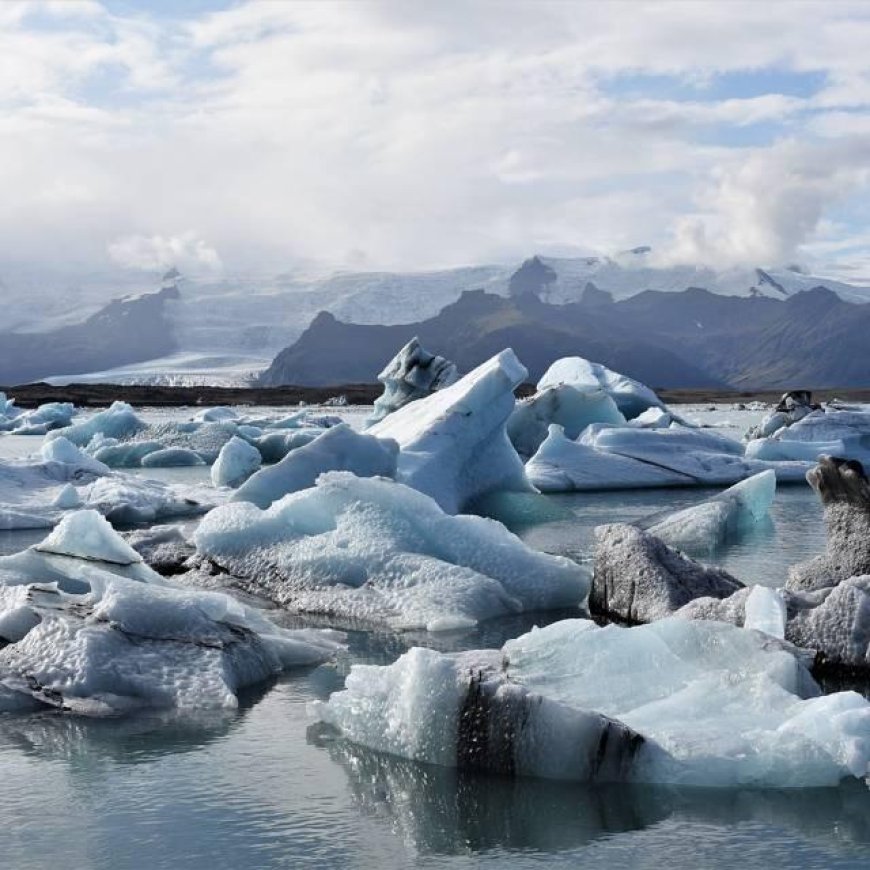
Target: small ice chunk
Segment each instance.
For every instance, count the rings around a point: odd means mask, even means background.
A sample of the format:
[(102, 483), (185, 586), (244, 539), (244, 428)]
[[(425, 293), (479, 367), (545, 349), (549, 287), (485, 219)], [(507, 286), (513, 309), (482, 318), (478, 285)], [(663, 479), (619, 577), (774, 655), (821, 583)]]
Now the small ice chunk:
[(193, 450), (180, 447), (170, 447), (147, 453), (142, 457), (141, 462), (142, 467), (181, 467), (200, 466), (206, 464), (201, 456)]
[(240, 437), (235, 436), (222, 447), (217, 459), (211, 469), (211, 479), (214, 485), (219, 487), (224, 486), (236, 488), (246, 481), (250, 476), (260, 468), (263, 459), (258, 449)]
[(40, 451), (42, 459), (47, 462), (57, 462), (79, 468), (96, 475), (100, 476), (108, 474), (110, 470), (105, 464), (88, 455), (62, 435), (53, 439), (44, 442)]
[(63, 510), (74, 509), (81, 506), (81, 500), (77, 490), (72, 484), (66, 484), (52, 502), (53, 506)]
[(784, 639), (785, 635), (786, 615), (786, 608), (782, 596), (774, 589), (765, 586), (754, 585), (745, 603), (745, 609), (744, 628), (753, 629), (763, 632), (779, 639)]
[(42, 552), (72, 556), (85, 559), (108, 562), (121, 565), (130, 565), (142, 561), (141, 556), (121, 538), (108, 521), (97, 510), (87, 509), (66, 515), (57, 526), (36, 548)]

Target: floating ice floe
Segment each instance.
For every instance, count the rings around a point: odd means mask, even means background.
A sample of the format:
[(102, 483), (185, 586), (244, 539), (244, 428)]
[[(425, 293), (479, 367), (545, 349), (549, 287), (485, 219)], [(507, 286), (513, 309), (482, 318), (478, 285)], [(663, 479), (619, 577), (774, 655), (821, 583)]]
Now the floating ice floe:
[(95, 508), (116, 524), (150, 523), (162, 518), (189, 516), (203, 513), (223, 499), (218, 492), (204, 486), (177, 486), (111, 471), (103, 464), (85, 453), (62, 436), (44, 443), (40, 461), (26, 460), (0, 460), (0, 529), (21, 529), (50, 528), (58, 522), (66, 511), (84, 506)]
[(671, 546), (693, 554), (709, 555), (731, 540), (754, 527), (767, 516), (776, 492), (776, 478), (774, 470), (767, 470), (748, 478), (701, 503), (669, 514), (644, 525), (648, 532)]
[(767, 469), (774, 469), (778, 481), (801, 481), (812, 463), (799, 461), (769, 462), (744, 457), (744, 446), (734, 440), (712, 432), (676, 424), (665, 429), (591, 424), (576, 441), (566, 437), (561, 427), (555, 424), (550, 427), (547, 438), (526, 465), (528, 480), (544, 492), (627, 489), (636, 488), (733, 484)]
[(455, 382), (459, 376), (457, 368), (451, 361), (428, 352), (421, 345), (418, 338), (414, 337), (399, 351), (378, 376), (378, 380), (384, 385), (384, 393), (375, 401), (373, 411), (366, 424), (373, 425), (388, 415), (411, 402), (429, 395)]
[(456, 513), (473, 498), (498, 490), (530, 491), (530, 487), (520, 459), (507, 437), (505, 425), (515, 406), (514, 389), (526, 379), (527, 371), (509, 348), (495, 356), (452, 385), (402, 407), (370, 428), (367, 432), (380, 438), (390, 438), (399, 443), (398, 480), (433, 497), (446, 512)]
[(12, 431), (17, 434), (36, 435), (41, 435), (51, 430), (69, 425), (75, 413), (75, 407), (72, 403), (56, 402), (45, 403), (33, 410), (26, 410), (16, 407), (14, 399), (8, 399), (5, 393), (0, 392), (0, 431)]
[(124, 439), (132, 437), (146, 428), (145, 422), (136, 414), (134, 409), (127, 403), (116, 401), (108, 408), (79, 423), (53, 430), (46, 435), (47, 441), (61, 436), (80, 447), (86, 447), (96, 435), (107, 438)]
[(746, 455), (753, 458), (770, 460), (791, 459), (816, 460), (822, 455), (830, 455), (845, 459), (851, 459), (866, 463), (870, 461), (870, 410), (859, 408), (844, 408), (831, 404), (824, 408), (812, 403), (808, 391), (786, 394), (775, 412), (758, 427), (747, 433)]
[(310, 630), (290, 631), (279, 628), (261, 614), (220, 593), (185, 590), (168, 585), (142, 563), (140, 558), (94, 510), (68, 516), (39, 547), (0, 560), (0, 635), (5, 643), (0, 651), (0, 712), (23, 712), (51, 708), (87, 715), (113, 715), (147, 707), (193, 709), (236, 707), (238, 690), (266, 679), (290, 666), (315, 664), (330, 658), (341, 645), (336, 632)]
[(864, 779), (870, 772), (870, 703), (853, 691), (823, 696), (804, 666), (772, 637), (724, 624), (669, 619), (634, 628), (600, 627), (587, 620), (563, 620), (510, 641), (501, 649), (450, 655), (415, 648), (388, 667), (355, 665), (347, 680), (346, 689), (312, 706), (317, 717), (337, 728), (350, 741), (396, 756), (447, 766), (560, 779), (639, 782), (726, 787), (831, 787), (848, 778)]
[(192, 539), (210, 574), (216, 566), (229, 574), (237, 585), (294, 611), (327, 615), (342, 622), (384, 625), (397, 629), (425, 628), (432, 631), (469, 627), (482, 620), (523, 611), (583, 606), (588, 592), (588, 571), (570, 560), (533, 551), (498, 522), (473, 516), (449, 516), (428, 496), (393, 481), (380, 478), (359, 478), (346, 471), (320, 475), (315, 487), (288, 495), (264, 511), (247, 502), (231, 503), (212, 510), (200, 523)]
[(784, 394), (772, 412), (764, 418), (760, 424), (750, 429), (746, 435), (747, 439), (759, 439), (766, 438), (781, 431), (815, 411), (820, 410), (821, 406), (813, 402), (811, 392), (807, 390), (794, 390)]
[(384, 476), (393, 478), (396, 473), (398, 446), (394, 441), (356, 432), (346, 423), (323, 431), (315, 440), (294, 450), (276, 464), (261, 469), (246, 480), (233, 495), (233, 501), (251, 502), (264, 510), (287, 494), (312, 487), (321, 473), (332, 471), (349, 471), (360, 477)]
[(262, 458), (258, 449), (243, 439), (234, 435), (222, 448), (211, 470), (211, 479), (214, 485), (219, 487), (224, 486), (236, 488), (242, 484), (255, 472), (259, 469), (262, 463)]

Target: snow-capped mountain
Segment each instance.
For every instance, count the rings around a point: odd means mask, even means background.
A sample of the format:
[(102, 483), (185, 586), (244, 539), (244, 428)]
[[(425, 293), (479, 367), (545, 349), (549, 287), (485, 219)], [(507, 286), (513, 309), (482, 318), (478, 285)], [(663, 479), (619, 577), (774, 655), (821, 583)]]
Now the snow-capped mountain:
[[(751, 267), (720, 270), (705, 266), (660, 266), (651, 248), (642, 246), (610, 256), (596, 255), (569, 258), (535, 257), (522, 264), (483, 265), (423, 272), (339, 272), (328, 274), (228, 275), (218, 279), (187, 279), (175, 270), (154, 277), (153, 286), (177, 286), (178, 296), (164, 302), (165, 317), (172, 331), (174, 353), (130, 366), (127, 359), (119, 370), (114, 367), (78, 376), (106, 381), (170, 383), (239, 383), (251, 372), (266, 367), (279, 350), (295, 342), (321, 310), (346, 323), (393, 325), (418, 322), (432, 317), (467, 291), (478, 289), (501, 296), (516, 295), (519, 279), (530, 278), (535, 296), (551, 304), (569, 304), (598, 289), (621, 301), (647, 290), (677, 292), (699, 287), (716, 294), (741, 297), (760, 296), (783, 300), (799, 292), (824, 286), (848, 302), (870, 302), (870, 288), (806, 273), (795, 267), (771, 268)], [(45, 332), (71, 323), (70, 310), (90, 313), (100, 309), (94, 302), (97, 289), (105, 300), (106, 276), (100, 275), (92, 293), (77, 290), (79, 305), (46, 307), (40, 323), (31, 317), (27, 325), (11, 317), (10, 331)], [(45, 372), (60, 378), (82, 369), (73, 365), (66, 371)], [(125, 275), (118, 288), (129, 293), (131, 277)], [(15, 300), (14, 281), (8, 295)]]

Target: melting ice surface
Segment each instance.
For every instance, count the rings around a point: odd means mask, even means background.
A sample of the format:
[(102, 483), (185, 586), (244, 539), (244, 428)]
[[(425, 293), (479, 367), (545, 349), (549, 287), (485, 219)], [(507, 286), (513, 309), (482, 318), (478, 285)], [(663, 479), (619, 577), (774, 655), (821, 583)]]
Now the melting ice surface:
[[(32, 870), (63, 864), (74, 868), (135, 868), (147, 857), (150, 866), (218, 869), (243, 867), (466, 868), (539, 867), (744, 868), (781, 867), (865, 868), (870, 860), (870, 799), (865, 785), (779, 791), (568, 784), (477, 775), (389, 758), (310, 731), (306, 705), (341, 689), (350, 663), (390, 664), (411, 645), (429, 645), (441, 650), (497, 648), (532, 628), (568, 614), (514, 616), (483, 624), (466, 634), (398, 637), (376, 633), (351, 633), (349, 653), (337, 669), (327, 666), (280, 676), (275, 683), (241, 695), (238, 711), (216, 711), (191, 719), (152, 713), (106, 723), (51, 715), (0, 717), (0, 846), (3, 867)], [(705, 489), (563, 495), (542, 500), (519, 494), (499, 506), (527, 543), (545, 550), (576, 555), (587, 548), (593, 526), (601, 522), (633, 521), (697, 504), (717, 491)], [(824, 547), (820, 507), (808, 487), (779, 486), (768, 521), (712, 559), (747, 581), (781, 585), (788, 564), (809, 558)], [(704, 422), (734, 424), (729, 434), (738, 435), (764, 415), (725, 409), (688, 414)], [(143, 469), (144, 475), (175, 483), (205, 483), (209, 469), (201, 468)], [(0, 533), (0, 550), (17, 551), (46, 537), (41, 531)], [(14, 435), (0, 438), (0, 456), (21, 455), (34, 450), (34, 441)], [(173, 411), (142, 414), (149, 423), (165, 420)], [(342, 414), (363, 419), (369, 411), (350, 409)]]

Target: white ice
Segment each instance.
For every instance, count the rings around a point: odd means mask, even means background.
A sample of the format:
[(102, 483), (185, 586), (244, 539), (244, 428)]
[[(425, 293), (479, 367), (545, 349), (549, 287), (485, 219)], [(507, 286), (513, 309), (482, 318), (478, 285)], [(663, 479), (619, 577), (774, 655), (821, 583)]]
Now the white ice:
[(550, 424), (560, 424), (567, 438), (576, 439), (590, 423), (625, 424), (626, 420), (614, 401), (603, 389), (591, 390), (578, 390), (573, 385), (561, 384), (545, 389), (528, 398), (518, 402), (507, 423), (508, 436), (518, 453), (525, 458), (532, 456), (546, 438)]
[(392, 438), (399, 443), (398, 480), (433, 497), (446, 512), (456, 513), (475, 497), (497, 490), (530, 490), (521, 461), (506, 435), (505, 425), (515, 406), (513, 390), (527, 378), (527, 371), (509, 348), (495, 356), (452, 385), (402, 407), (369, 429), (369, 433), (381, 438)]
[(338, 650), (340, 637), (332, 631), (282, 630), (261, 614), (222, 594), (174, 588), (137, 561), (121, 565), (120, 559), (140, 559), (97, 513), (86, 511), (71, 517), (37, 548), (0, 559), (0, 632), (7, 643), (0, 652), (0, 713), (54, 708), (86, 715), (112, 715), (146, 707), (194, 709), (236, 707), (236, 691), (290, 667), (324, 661)]
[[(590, 713), (601, 713), (641, 734), (646, 740), (609, 773), (612, 778), (633, 781), (721, 787), (830, 787), (847, 778), (864, 779), (870, 772), (870, 703), (854, 691), (822, 695), (806, 669), (775, 640), (763, 634), (720, 623), (667, 619), (635, 628), (599, 627), (587, 620), (567, 620), (533, 631), (505, 644), (504, 649), (448, 656), (415, 648), (389, 667), (353, 666), (346, 689), (314, 707), (320, 718), (339, 728), (348, 739), (392, 754), (453, 766), (467, 751), (460, 712), (467, 707), (477, 674), (510, 692), (524, 691), (545, 700), (513, 706), (493, 702), (472, 709), (478, 716), (493, 715), (490, 734), (501, 732), (515, 772), (559, 778), (588, 778), (591, 760), (602, 752), (602, 730), (591, 726)], [(529, 762), (528, 745), (538, 753)]]
[(673, 486), (730, 485), (767, 469), (773, 469), (779, 481), (803, 480), (812, 463), (795, 461), (771, 463), (744, 457), (742, 444), (709, 431), (674, 424), (666, 429), (648, 429), (629, 426), (615, 427), (592, 424), (577, 441), (566, 438), (560, 426), (552, 425), (547, 438), (526, 465), (526, 472), (531, 483), (543, 491), (602, 490)]
[(774, 471), (768, 470), (754, 475), (701, 503), (670, 514), (649, 525), (646, 530), (670, 545), (695, 555), (711, 554), (725, 543), (754, 526), (767, 515), (776, 493), (776, 476)]
[(845, 410), (829, 407), (823, 410), (814, 411), (788, 426), (781, 428), (768, 437), (751, 441), (747, 446), (747, 455), (756, 455), (763, 458), (784, 457), (796, 457), (814, 460), (820, 455), (825, 454), (870, 464), (870, 410)]
[(638, 381), (609, 369), (602, 365), (579, 357), (566, 357), (555, 361), (536, 384), (539, 391), (562, 384), (569, 385), (578, 391), (593, 393), (602, 390), (611, 397), (625, 418), (633, 419), (651, 407), (665, 408), (664, 404), (650, 388)]
[(233, 500), (250, 502), (264, 509), (288, 494), (313, 486), (318, 476), (324, 472), (340, 470), (352, 472), (361, 477), (381, 476), (395, 477), (398, 447), (395, 441), (356, 432), (346, 423), (325, 430), (313, 441), (292, 451), (278, 463), (261, 469), (246, 480), (233, 495)]
[(295, 611), (328, 614), (337, 619), (385, 625), (398, 629), (424, 628), (433, 631), (472, 626), (479, 621), (520, 611), (583, 606), (589, 591), (589, 570), (567, 559), (533, 551), (498, 522), (473, 516), (449, 516), (431, 498), (399, 483), (380, 478), (359, 478), (348, 472), (321, 474), (315, 487), (286, 496), (264, 512), (251, 503), (233, 503), (214, 509), (202, 520), (193, 537), (199, 553), (241, 580), (240, 585)]
[(53, 430), (45, 436), (49, 440), (62, 436), (81, 448), (87, 446), (95, 436), (100, 435), (111, 438), (123, 439), (130, 438), (147, 426), (128, 403), (115, 402), (107, 409), (97, 413), (83, 422)]
[(754, 629), (780, 639), (785, 638), (786, 608), (782, 595), (776, 590), (762, 585), (754, 585), (751, 590), (744, 605), (744, 627), (748, 629)]
[(259, 450), (243, 439), (234, 435), (221, 449), (217, 459), (211, 469), (211, 480), (215, 486), (237, 488), (261, 467), (262, 459)]

